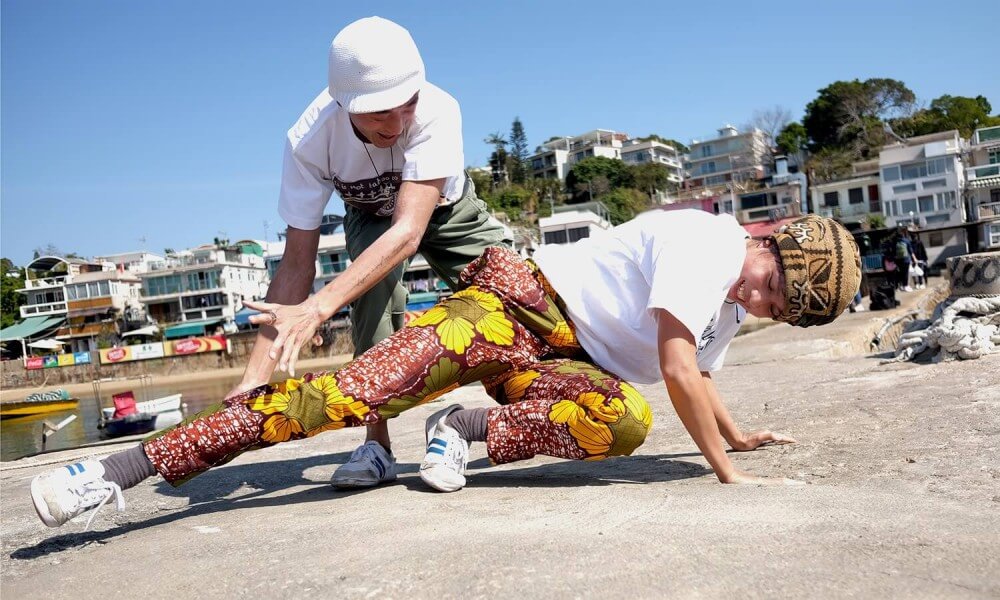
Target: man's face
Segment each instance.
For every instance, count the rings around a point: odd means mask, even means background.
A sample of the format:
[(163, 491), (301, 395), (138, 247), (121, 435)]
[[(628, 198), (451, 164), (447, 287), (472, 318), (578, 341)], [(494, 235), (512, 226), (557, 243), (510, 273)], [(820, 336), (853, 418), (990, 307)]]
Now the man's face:
[(416, 94), (404, 104), (389, 110), (370, 113), (351, 113), (350, 118), (353, 124), (370, 143), (380, 148), (387, 148), (393, 145), (406, 128), (412, 123), (418, 100), (418, 94)]
[(753, 316), (764, 318), (777, 318), (785, 309), (785, 280), (784, 273), (777, 250), (771, 239), (766, 239), (749, 248), (739, 279), (732, 287), (727, 297), (741, 305)]

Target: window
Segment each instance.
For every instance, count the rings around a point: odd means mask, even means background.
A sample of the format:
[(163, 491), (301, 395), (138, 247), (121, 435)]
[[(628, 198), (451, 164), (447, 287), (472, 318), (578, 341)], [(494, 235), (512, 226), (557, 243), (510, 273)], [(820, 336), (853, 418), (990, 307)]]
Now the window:
[(929, 180), (922, 183), (922, 188), (925, 189), (941, 187), (946, 187), (946, 180), (942, 178), (942, 179)]
[(709, 144), (707, 144), (701, 147), (702, 152), (701, 153), (702, 157), (707, 157), (712, 155), (713, 154), (712, 150), (712, 146)]
[(996, 223), (990, 225), (989, 233), (990, 245), (992, 247), (1000, 245), (1000, 224)]
[(944, 245), (942, 232), (931, 232), (928, 236), (928, 247), (940, 247)]
[(323, 275), (329, 275), (342, 272), (346, 269), (346, 255), (338, 253), (330, 253), (326, 254), (320, 254), (320, 260), (321, 270)]
[(77, 300), (77, 290), (76, 286), (67, 286), (66, 288), (67, 296), (69, 300)]
[(824, 207), (837, 207), (839, 204), (839, 195), (837, 191), (824, 193)]
[(864, 202), (863, 188), (852, 188), (848, 190), (849, 204), (860, 204)]
[(988, 163), (991, 165), (996, 164), (1000, 164), (1000, 149), (993, 149), (988, 151)]
[(919, 205), (919, 209), (921, 213), (928, 213), (934, 211), (934, 197), (930, 195), (926, 196), (922, 196), (918, 198)]
[(900, 209), (902, 215), (908, 215), (911, 213), (917, 213), (917, 201), (913, 198), (900, 200)]
[(911, 192), (916, 192), (916, 184), (904, 184), (902, 185), (898, 185), (893, 187), (893, 192), (896, 194)]
[(992, 203), (996, 202), (1000, 202), (1000, 189), (990, 189), (990, 202)]
[(108, 281), (101, 281), (100, 284), (100, 293), (102, 296), (106, 296), (110, 295), (110, 286)]
[(896, 201), (883, 201), (883, 213), (887, 216), (897, 216), (898, 212), (896, 204)]
[(704, 164), (702, 171), (704, 173), (712, 173), (716, 172), (716, 164), (714, 161), (710, 161)]
[(898, 181), (900, 178), (900, 170), (898, 166), (886, 167), (882, 172), (883, 176), (883, 180), (889, 182), (894, 181)]
[(562, 244), (567, 243), (567, 234), (565, 230), (560, 230), (558, 231), (545, 232), (544, 236), (545, 238), (545, 244)]
[(97, 282), (93, 282), (88, 284), (88, 293), (91, 298), (98, 297), (100, 294), (100, 287)]
[(705, 185), (718, 185), (726, 182), (726, 178), (722, 175), (714, 175), (708, 177), (704, 179)]
[(579, 227), (577, 228), (572, 228), (568, 230), (568, 238), (570, 243), (589, 237), (589, 227)]

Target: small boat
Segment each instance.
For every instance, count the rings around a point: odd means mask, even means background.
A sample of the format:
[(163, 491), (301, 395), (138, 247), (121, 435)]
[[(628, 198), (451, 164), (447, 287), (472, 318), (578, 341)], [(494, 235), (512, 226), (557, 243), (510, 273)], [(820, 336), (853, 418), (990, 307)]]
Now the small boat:
[[(112, 395), (114, 407), (101, 407), (101, 416), (98, 426), (102, 438), (115, 438), (130, 435), (144, 434), (180, 423), (183, 419), (181, 394), (173, 394), (156, 399), (137, 402), (133, 390)], [(144, 396), (148, 398), (149, 383), (150, 379), (148, 375), (138, 377)], [(100, 406), (100, 388), (101, 380), (94, 381), (95, 395)]]
[(12, 402), (0, 404), (0, 418), (4, 419), (37, 415), (72, 410), (77, 408), (79, 400), (70, 396), (65, 390), (60, 389), (49, 392), (42, 392), (30, 394), (22, 401)]

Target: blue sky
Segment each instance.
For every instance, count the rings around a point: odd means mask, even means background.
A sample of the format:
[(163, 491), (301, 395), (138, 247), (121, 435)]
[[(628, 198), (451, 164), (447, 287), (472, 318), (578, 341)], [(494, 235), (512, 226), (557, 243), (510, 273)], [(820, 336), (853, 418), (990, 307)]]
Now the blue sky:
[[(0, 120), (0, 254), (24, 265), (34, 248), (50, 244), (88, 256), (144, 249), (154, 252), (209, 242), (216, 236), (263, 239), (267, 221), (271, 240), (282, 224), (276, 210), (284, 132), (326, 82), (326, 49), (338, 29), (355, 19), (377, 13), (408, 27), (422, 51), (429, 79), (458, 98), (463, 110), (466, 164), (484, 165), (490, 152), (483, 140), (492, 131), (507, 131), (514, 116), (522, 118), (532, 147), (549, 137), (605, 128), (641, 135), (656, 133), (684, 141), (711, 132), (725, 122), (745, 123), (756, 109), (785, 105), (798, 118), (818, 89), (837, 79), (888, 77), (901, 79), (925, 102), (943, 94), (985, 96), (1000, 110), (1000, 78), (996, 70), (995, 24), (1000, 20), (1000, 3), (987, 1), (787, 3), (766, 2), (399, 2), (119, 1), (4, 0), (0, 6)], [(343, 210), (335, 196), (327, 212)]]

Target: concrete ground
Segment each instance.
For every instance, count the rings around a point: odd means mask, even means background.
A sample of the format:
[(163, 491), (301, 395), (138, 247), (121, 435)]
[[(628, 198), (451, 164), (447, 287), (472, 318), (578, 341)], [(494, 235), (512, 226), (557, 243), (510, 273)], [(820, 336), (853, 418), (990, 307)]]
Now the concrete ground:
[[(542, 459), (490, 468), (481, 443), (473, 446), (468, 488), (450, 495), (430, 492), (416, 474), (423, 447), (422, 421), (441, 404), (418, 407), (391, 425), (402, 473), (396, 484), (361, 492), (335, 492), (326, 482), (361, 437), (361, 431), (337, 432), (244, 455), (176, 490), (154, 478), (127, 492), (126, 513), (104, 507), (87, 533), (80, 518), (55, 531), (42, 526), (27, 498), (30, 479), (48, 467), (89, 455), (85, 449), (29, 458), (2, 466), (2, 585), (3, 598), (386, 597), (695, 597), (823, 597), (997, 598), (1000, 591), (1000, 354), (965, 363), (879, 365), (877, 359), (850, 352), (883, 321), (885, 313), (847, 315), (830, 327), (801, 330), (776, 325), (735, 340), (726, 368), (715, 377), (736, 419), (746, 429), (769, 428), (796, 436), (797, 444), (731, 455), (738, 468), (757, 474), (793, 477), (808, 485), (749, 487), (720, 485), (673, 413), (663, 385), (642, 388), (655, 411), (654, 430), (635, 456), (594, 463)], [(491, 405), (480, 387), (456, 390), (448, 399), (472, 406)]]

